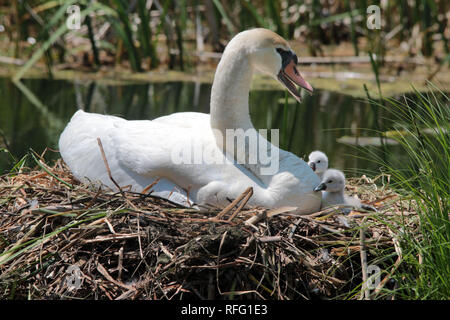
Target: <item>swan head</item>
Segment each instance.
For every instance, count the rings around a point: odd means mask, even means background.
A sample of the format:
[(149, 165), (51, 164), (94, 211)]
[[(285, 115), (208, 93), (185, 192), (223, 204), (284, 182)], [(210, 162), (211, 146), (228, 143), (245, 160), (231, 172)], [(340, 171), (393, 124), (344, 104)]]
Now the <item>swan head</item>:
[(308, 164), (315, 173), (319, 175), (323, 174), (328, 168), (328, 158), (325, 153), (324, 153), (320, 151), (314, 151), (309, 154), (308, 159)]
[(301, 102), (301, 97), (296, 86), (303, 88), (312, 94), (313, 88), (302, 76), (297, 69), (298, 59), (297, 55), (291, 49), (287, 41), (273, 31), (262, 28), (255, 29), (247, 30), (240, 33), (233, 38), (228, 45), (226, 50), (240, 49), (244, 48), (248, 55), (249, 61), (253, 68), (278, 80), (290, 93), (297, 101)]
[(343, 192), (345, 188), (345, 176), (342, 172), (342, 171), (335, 169), (328, 169), (323, 175), (321, 184), (319, 184), (314, 190), (314, 191), (318, 191), (337, 192)]

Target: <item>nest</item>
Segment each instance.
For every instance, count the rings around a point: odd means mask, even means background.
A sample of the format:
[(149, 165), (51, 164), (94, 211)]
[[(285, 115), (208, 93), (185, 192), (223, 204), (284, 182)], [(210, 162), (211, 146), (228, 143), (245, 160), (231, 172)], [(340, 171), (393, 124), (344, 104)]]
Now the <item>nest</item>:
[[(267, 299), (362, 298), (378, 294), (389, 284), (389, 280), (398, 264), (392, 264), (392, 260), (401, 255), (394, 232), (385, 223), (381, 223), (379, 217), (397, 216), (406, 209), (397, 194), (367, 178), (351, 179), (346, 191), (357, 194), (365, 202), (378, 208), (378, 212), (352, 212), (345, 214), (337, 207), (309, 215), (298, 216), (292, 208), (267, 209), (261, 208), (245, 208), (245, 202), (252, 196), (249, 189), (226, 208), (202, 212), (177, 206), (165, 200), (146, 194), (99, 189), (76, 181), (60, 159), (50, 167), (41, 159), (35, 159), (38, 166), (33, 169), (23, 169), (18, 173), (0, 177), (0, 299), (75, 299)], [(387, 269), (375, 291), (365, 288), (367, 262), (375, 259), (382, 252), (391, 259), (380, 260)]]

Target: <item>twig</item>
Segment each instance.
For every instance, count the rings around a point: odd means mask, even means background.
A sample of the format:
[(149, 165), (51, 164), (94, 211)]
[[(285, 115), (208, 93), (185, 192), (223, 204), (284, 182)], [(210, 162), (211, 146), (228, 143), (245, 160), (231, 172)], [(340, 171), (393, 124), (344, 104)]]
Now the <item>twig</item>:
[(151, 184), (144, 188), (141, 192), (142, 194), (146, 194), (149, 190), (152, 190), (150, 189), (154, 187), (152, 186), (155, 186), (160, 180), (160, 178), (158, 178), (154, 180)]
[(379, 283), (375, 289), (374, 293), (377, 294), (379, 293), (387, 282), (392, 276), (395, 271), (401, 263), (403, 259), (401, 258), (403, 257), (401, 248), (397, 238), (392, 230), (389, 229), (389, 233), (391, 234), (394, 245), (395, 250), (398, 256), (398, 257), (395, 263), (388, 275)]
[(109, 236), (99, 237), (92, 239), (84, 239), (83, 242), (86, 243), (92, 243), (109, 241), (120, 240), (130, 239), (139, 237), (139, 235), (138, 233), (126, 234), (116, 234), (118, 233), (114, 234)]
[(118, 260), (118, 264), (117, 268), (118, 270), (118, 274), (117, 278), (120, 282), (122, 276), (123, 264), (123, 252), (124, 248), (123, 246), (119, 249), (118, 256), (119, 254)]
[(101, 274), (109, 281), (117, 285), (128, 290), (136, 290), (134, 287), (127, 285), (121, 282), (114, 279), (100, 263), (97, 263), (97, 271)]
[(108, 220), (107, 218), (104, 218), (104, 220), (107, 225), (109, 229), (112, 234), (116, 234), (116, 233), (112, 225)]
[(138, 237), (139, 251), (141, 259), (143, 260), (144, 258), (142, 248), (141, 236), (140, 229), (140, 214), (138, 211), (137, 216), (137, 223), (138, 233), (137, 231)]
[(220, 257), (221, 251), (223, 244), (225, 241), (226, 236), (228, 232), (228, 231), (229, 230), (225, 231), (223, 235), (220, 243), (219, 246), (216, 263), (217, 268), (216, 269), (216, 284), (218, 292), (222, 295), (222, 291), (220, 290), (219, 279), (219, 275)]
[(38, 160), (32, 152), (31, 155), (32, 157), (38, 165), (46, 172), (53, 177), (64, 184), (71, 188), (73, 188), (73, 185), (65, 181), (58, 177), (50, 171), (42, 161), (43, 160)]
[(393, 274), (401, 263), (402, 262), (402, 258), (400, 257), (398, 257), (394, 265), (388, 275), (379, 283), (374, 292), (375, 294), (379, 294), (379, 293), (385, 285), (390, 278), (391, 278)]
[(17, 249), (20, 248), (21, 244), (24, 243), (31, 237), (43, 226), (45, 222), (45, 218), (38, 218), (34, 221), (40, 220), (35, 224), (31, 227), (31, 228), (21, 239), (17, 241), (13, 247), (9, 250), (9, 253), (2, 254), (0, 257), (0, 265), (4, 263), (10, 256), (14, 254)]
[(229, 218), (228, 221), (231, 222), (234, 218), (242, 209), (247, 203), (253, 194), (253, 188), (251, 187), (246, 190), (246, 194), (244, 198), (238, 207), (234, 212)]
[(299, 224), (302, 220), (301, 218), (298, 218), (292, 227), (288, 237), (288, 239), (292, 239), (293, 236)]
[(250, 187), (240, 195), (232, 202), (221, 211), (215, 218), (219, 220), (226, 214), (234, 207), (246, 196), (248, 192), (250, 192), (251, 187)]
[(118, 184), (114, 179), (112, 176), (110, 168), (107, 160), (105, 154), (102, 143), (100, 138), (97, 138), (97, 140), (101, 153), (108, 175), (110, 179), (123, 195), (124, 195), (124, 193), (120, 186)]
[(365, 300), (370, 300), (370, 291), (367, 285), (368, 276), (367, 271), (367, 257), (365, 239), (365, 226), (362, 224), (365, 222), (365, 218), (363, 218), (360, 231), (360, 249), (361, 247), (360, 254), (361, 259), (362, 275), (362, 285), (360, 299), (365, 298)]
[(160, 247), (161, 249), (164, 253), (165, 254), (171, 259), (175, 258), (173, 257), (175, 256), (171, 253), (170, 252), (162, 243), (160, 243)]
[(258, 241), (263, 243), (272, 242), (278, 242), (282, 240), (282, 236), (266, 236), (264, 237), (258, 237), (257, 239)]

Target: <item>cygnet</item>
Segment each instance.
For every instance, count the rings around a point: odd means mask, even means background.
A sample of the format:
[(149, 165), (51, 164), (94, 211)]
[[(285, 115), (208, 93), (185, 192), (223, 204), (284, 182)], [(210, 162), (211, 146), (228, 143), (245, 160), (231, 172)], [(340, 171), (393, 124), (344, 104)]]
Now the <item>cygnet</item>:
[(334, 169), (329, 169), (324, 172), (322, 178), (322, 182), (313, 191), (323, 191), (322, 196), (322, 208), (323, 208), (335, 205), (344, 205), (349, 207), (360, 208), (367, 210), (377, 211), (371, 206), (364, 204), (357, 198), (347, 196), (344, 191), (345, 189), (345, 176), (340, 170)]
[(308, 159), (308, 164), (312, 169), (319, 177), (321, 180), (323, 176), (323, 174), (328, 168), (328, 158), (324, 152), (320, 151), (314, 151), (309, 154)]

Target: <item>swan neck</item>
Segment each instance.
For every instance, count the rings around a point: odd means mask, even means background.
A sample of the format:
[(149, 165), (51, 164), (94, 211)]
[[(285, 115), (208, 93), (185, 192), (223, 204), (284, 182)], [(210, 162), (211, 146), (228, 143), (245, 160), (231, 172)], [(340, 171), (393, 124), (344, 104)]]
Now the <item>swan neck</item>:
[(220, 130), (224, 135), (226, 129), (234, 129), (241, 128), (245, 130), (253, 127), (250, 117), (249, 112), (248, 98), (253, 74), (253, 70), (251, 65), (244, 50), (233, 50), (229, 51), (225, 50), (224, 54), (217, 68), (212, 88), (210, 109), (211, 119), (211, 128)]

